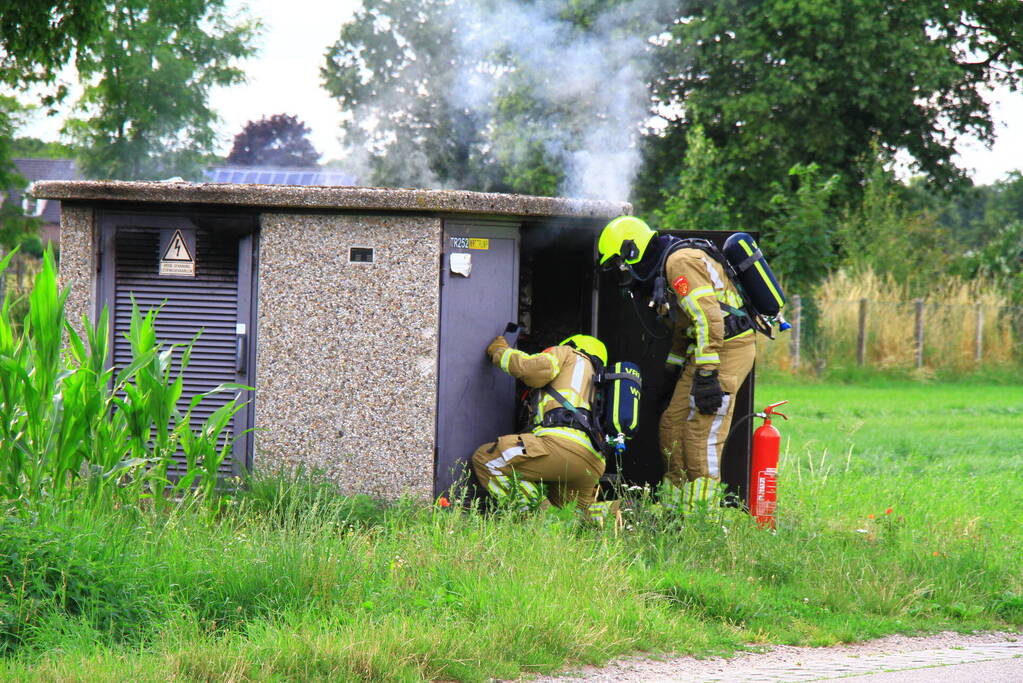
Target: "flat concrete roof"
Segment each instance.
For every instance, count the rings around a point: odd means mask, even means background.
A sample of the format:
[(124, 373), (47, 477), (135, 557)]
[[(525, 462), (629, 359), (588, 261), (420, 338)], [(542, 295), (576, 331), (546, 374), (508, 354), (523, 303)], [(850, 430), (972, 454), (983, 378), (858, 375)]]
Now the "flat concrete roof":
[(302, 186), (214, 183), (109, 181), (40, 181), (31, 185), (28, 191), (33, 197), (65, 201), (227, 205), (273, 209), (302, 209), (369, 210), (482, 214), (534, 217), (611, 218), (632, 212), (630, 203), (451, 190), (440, 190), (331, 186)]

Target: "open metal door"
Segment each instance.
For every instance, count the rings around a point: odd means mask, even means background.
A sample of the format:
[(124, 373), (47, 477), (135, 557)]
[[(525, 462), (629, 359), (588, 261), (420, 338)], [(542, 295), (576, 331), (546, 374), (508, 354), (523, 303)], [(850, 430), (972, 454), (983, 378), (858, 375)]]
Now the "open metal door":
[(515, 380), (490, 363), (484, 349), (494, 337), (502, 333), (507, 323), (517, 320), (519, 252), (519, 229), (517, 224), (488, 221), (450, 220), (444, 224), (441, 276), (440, 355), (434, 493), (440, 495), (465, 476), (470, 458), (477, 446), (514, 431), (515, 397)]

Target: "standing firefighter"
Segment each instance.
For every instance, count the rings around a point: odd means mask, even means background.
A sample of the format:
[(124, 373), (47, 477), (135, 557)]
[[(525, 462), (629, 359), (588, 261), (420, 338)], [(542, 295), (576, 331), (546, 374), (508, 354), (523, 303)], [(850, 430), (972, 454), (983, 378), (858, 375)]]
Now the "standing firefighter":
[(604, 344), (589, 335), (576, 335), (533, 356), (510, 347), (503, 336), (496, 337), (486, 349), (487, 355), (495, 365), (533, 389), (530, 398), (532, 430), (528, 432), (503, 436), (478, 448), (472, 458), (472, 467), (481, 485), (500, 503), (517, 509), (534, 510), (539, 508), (545, 496), (556, 507), (573, 502), (586, 517), (602, 525), (610, 517), (617, 519), (617, 506), (610, 502), (595, 502), (598, 481), (605, 468), (604, 457), (591, 438), (594, 424), (590, 410), (594, 397), (594, 380), (595, 368), (590, 356), (606, 364), (607, 356)]
[(674, 321), (673, 343), (665, 365), (674, 388), (670, 401), (661, 416), (659, 434), (660, 447), (667, 461), (668, 504), (687, 512), (699, 505), (716, 505), (720, 496), (720, 469), (724, 446), (732, 420), (735, 394), (750, 373), (756, 354), (754, 334), (758, 319), (730, 276), (735, 273), (718, 250), (705, 240), (689, 240), (656, 233), (638, 218), (623, 215), (606, 225), (599, 238), (600, 265), (619, 271), (631, 293), (649, 297), (660, 315), (669, 315)]

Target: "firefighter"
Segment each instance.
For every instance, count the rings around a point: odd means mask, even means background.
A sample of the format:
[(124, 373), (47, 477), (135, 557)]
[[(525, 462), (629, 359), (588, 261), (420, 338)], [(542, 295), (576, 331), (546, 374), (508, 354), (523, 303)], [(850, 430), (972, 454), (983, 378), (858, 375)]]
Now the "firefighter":
[(531, 355), (510, 347), (503, 336), (496, 337), (487, 347), (486, 353), (493, 363), (531, 388), (531, 431), (503, 436), (478, 448), (472, 458), (472, 467), (481, 486), (501, 504), (524, 510), (539, 510), (545, 499), (559, 507), (573, 502), (585, 518), (602, 525), (610, 518), (619, 524), (617, 501), (596, 502), (597, 484), (605, 468), (604, 457), (590, 435), (593, 419), (589, 411), (594, 393), (593, 379), (595, 368), (586, 353), (606, 364), (607, 356), (604, 344), (592, 336), (577, 334), (542, 352)]
[(723, 448), (731, 425), (735, 394), (752, 369), (756, 351), (753, 325), (742, 311), (743, 301), (721, 263), (702, 249), (689, 247), (677, 237), (658, 234), (639, 218), (623, 215), (606, 225), (599, 238), (600, 265), (607, 269), (617, 269), (625, 278), (623, 282), (635, 295), (650, 296), (663, 315), (674, 304), (661, 292), (669, 287), (677, 306), (671, 349), (664, 363), (674, 389), (659, 422), (659, 444), (666, 463), (667, 503), (683, 512), (716, 505), (721, 496), (720, 471)]

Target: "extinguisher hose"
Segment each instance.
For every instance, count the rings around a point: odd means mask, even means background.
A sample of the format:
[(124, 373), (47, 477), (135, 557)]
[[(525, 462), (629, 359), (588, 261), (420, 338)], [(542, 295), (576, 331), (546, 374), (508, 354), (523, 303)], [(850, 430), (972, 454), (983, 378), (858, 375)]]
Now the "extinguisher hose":
[(752, 412), (733, 422), (731, 427), (722, 447), (722, 453), (725, 450), (732, 436), (745, 421), (757, 416), (757, 412)]

